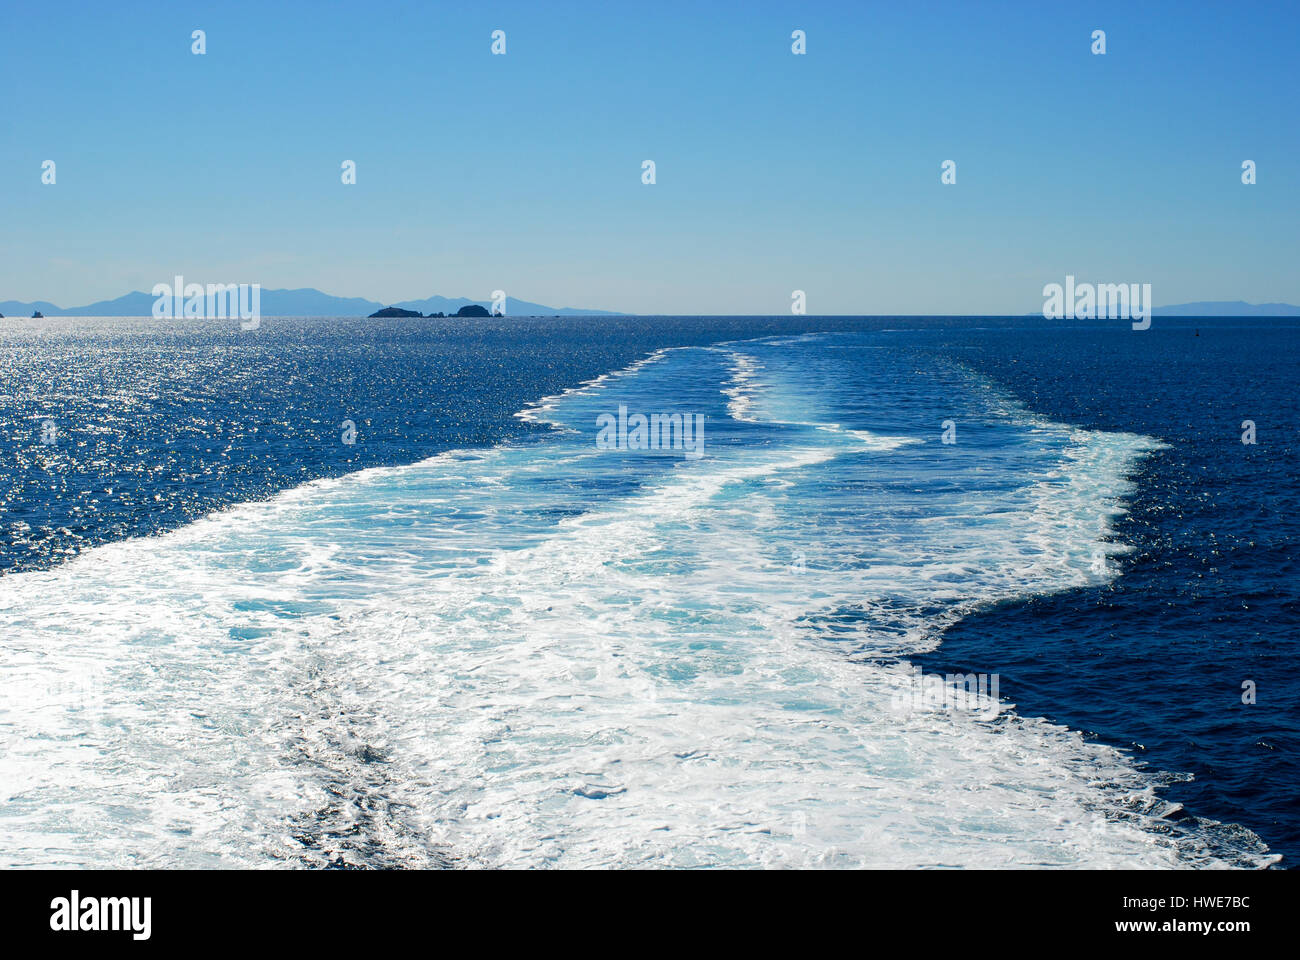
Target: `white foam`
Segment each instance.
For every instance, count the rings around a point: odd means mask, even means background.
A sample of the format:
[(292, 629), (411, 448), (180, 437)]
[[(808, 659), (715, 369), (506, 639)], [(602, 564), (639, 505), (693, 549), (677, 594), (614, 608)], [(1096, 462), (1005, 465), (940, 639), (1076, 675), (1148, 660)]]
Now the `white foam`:
[(634, 375), (645, 367), (661, 360), (674, 348), (666, 348), (655, 351), (625, 367), (596, 377), (554, 395), (545, 397), (515, 413), (514, 417), (527, 422), (546, 423), (557, 427), (563, 425), (547, 417), (563, 402), (573, 397), (591, 395), (612, 382)]
[[(873, 657), (932, 648), (945, 623), (986, 602), (1091, 581), (1099, 515), (1113, 515), (1128, 487), (1122, 477), (1147, 447), (1143, 439), (1072, 430), (1068, 458), (1017, 488), (953, 499), (946, 512), (906, 519), (893, 501), (855, 501), (855, 526), (829, 523), (808, 479), (831, 466), (881, 472), (930, 455), (916, 439), (823, 425), (783, 446), (739, 447), (650, 476), (633, 492), (556, 522), (539, 517), (548, 464), (589, 455), (581, 442), (440, 456), (410, 467), (369, 470), (242, 506), (162, 537), (106, 545), (53, 570), (0, 579), (6, 660), (0, 675), (0, 861), (10, 865), (199, 866), (345, 862), (385, 865), (1169, 866), (1265, 860), (1253, 839), (1232, 847), (1216, 833), (1175, 828), (1150, 778), (1119, 752), (1055, 725), (1009, 714), (989, 723), (961, 713), (895, 712), (888, 705), (907, 663), (882, 667)], [(646, 369), (653, 359), (538, 405), (538, 418)], [(832, 649), (816, 623), (838, 623), (844, 649)], [(807, 563), (792, 574), (792, 551)]]

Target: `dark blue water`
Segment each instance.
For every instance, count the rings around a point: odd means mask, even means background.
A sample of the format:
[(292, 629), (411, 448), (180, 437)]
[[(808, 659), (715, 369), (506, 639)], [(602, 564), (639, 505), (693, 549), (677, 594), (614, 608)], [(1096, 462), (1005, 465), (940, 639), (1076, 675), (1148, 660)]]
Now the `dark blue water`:
[[(1155, 321), (1149, 331), (1132, 331), (1126, 323), (1066, 326), (1032, 319), (661, 318), (413, 321), (269, 320), (251, 333), (234, 324), (112, 320), (5, 321), (0, 338), (6, 362), (0, 375), (0, 571), (48, 568), (102, 543), (176, 528), (226, 505), (264, 498), (312, 479), (419, 460), (442, 451), (541, 437), (552, 427), (514, 416), (528, 404), (670, 346), (699, 345), (805, 331), (869, 330), (921, 376), (956, 365), (985, 376), (1039, 415), (1085, 428), (1150, 435), (1169, 445), (1141, 461), (1116, 538), (1135, 547), (1109, 585), (1044, 595), (978, 612), (949, 629), (936, 653), (914, 659), (930, 671), (996, 672), (1021, 715), (1045, 717), (1131, 751), (1153, 769), (1192, 773), (1164, 790), (1191, 815), (1243, 824), (1289, 859), (1300, 853), (1300, 805), (1296, 801), (1300, 693), (1288, 680), (1298, 641), (1296, 430), (1300, 328), (1292, 321)], [(978, 443), (957, 403), (951, 413), (961, 443)], [(1258, 444), (1242, 445), (1242, 420), (1256, 423)], [(1257, 703), (1242, 703), (1244, 681), (1255, 681)], [(342, 442), (344, 420), (355, 422), (356, 443)], [(53, 443), (41, 442), (46, 421), (54, 425)]]
[[(1108, 585), (1033, 598), (970, 617), (949, 631), (937, 653), (924, 660), (928, 669), (999, 669), (1021, 712), (1041, 714), (1131, 750), (1157, 769), (1191, 772), (1196, 779), (1171, 786), (1165, 794), (1198, 815), (1247, 825), (1290, 862), (1300, 855), (1300, 688), (1291, 679), (1300, 645), (1300, 490), (1296, 470), (1300, 445), (1300, 328), (1295, 321), (1156, 320), (1147, 332), (1105, 326), (1064, 330), (1031, 325), (1018, 329), (932, 335), (935, 348), (1002, 383), (1034, 410), (1057, 420), (1094, 428), (1150, 434), (1170, 445), (1142, 462), (1129, 515), (1118, 522), (1118, 537), (1138, 550), (1120, 561), (1123, 574)], [(1242, 444), (1245, 420), (1255, 421), (1257, 444)], [(1256, 703), (1242, 703), (1244, 681), (1256, 682)]]

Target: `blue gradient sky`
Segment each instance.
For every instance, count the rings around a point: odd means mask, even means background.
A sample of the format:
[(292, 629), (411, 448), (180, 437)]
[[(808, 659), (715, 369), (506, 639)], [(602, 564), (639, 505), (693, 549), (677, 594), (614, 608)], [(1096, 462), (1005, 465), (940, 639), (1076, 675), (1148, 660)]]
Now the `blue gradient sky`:
[[(78, 305), (184, 275), (194, 282), (257, 282), (395, 302), (435, 294), (486, 299), (494, 289), (543, 304), (668, 313), (788, 313), (792, 289), (807, 290), (809, 313), (1020, 313), (1040, 310), (1042, 286), (1073, 272), (1082, 282), (1151, 282), (1156, 304), (1218, 299), (1300, 302), (1300, 122), (1299, 3), (1212, 3), (676, 3), (123, 3), (0, 4), (0, 223), (0, 298)], [(507, 31), (508, 55), (490, 55), (490, 32)], [(1090, 31), (1107, 30), (1107, 55), (1090, 54)], [(808, 32), (808, 55), (791, 55), (792, 29)], [(1258, 163), (1258, 185), (1240, 184), (1241, 160)], [(207, 55), (190, 54), (192, 29), (207, 30)], [(342, 160), (357, 161), (358, 185), (340, 184)], [(56, 160), (58, 185), (41, 185), (41, 161)], [(957, 161), (957, 185), (940, 185), (940, 163)], [(656, 160), (658, 184), (641, 184), (641, 160)]]

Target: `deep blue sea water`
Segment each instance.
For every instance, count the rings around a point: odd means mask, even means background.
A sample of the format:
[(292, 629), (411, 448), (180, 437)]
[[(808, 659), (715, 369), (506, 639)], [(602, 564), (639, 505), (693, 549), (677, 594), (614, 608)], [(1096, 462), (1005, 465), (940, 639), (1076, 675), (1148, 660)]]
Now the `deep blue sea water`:
[[(941, 350), (1004, 385), (1038, 414), (1096, 429), (1132, 431), (1160, 438), (1169, 446), (1144, 459), (1132, 476), (1136, 484), (1115, 535), (1136, 550), (1121, 562), (1122, 575), (1102, 586), (1039, 596), (993, 609), (953, 627), (928, 663), (936, 670), (957, 662), (994, 663), (1016, 690), (1017, 704), (1127, 748), (1155, 767), (1195, 774), (1164, 793), (1196, 814), (1248, 825), (1290, 862), (1300, 854), (1300, 687), (1287, 680), (1300, 638), (1300, 488), (1296, 467), (1300, 450), (1300, 326), (1293, 320), (1156, 320), (1151, 330), (1125, 334), (1105, 325), (1075, 330), (984, 331), (979, 337), (936, 335)], [(1256, 703), (1242, 704), (1242, 682), (1257, 684)], [(1243, 444), (1243, 421), (1254, 421), (1257, 444)]]
[[(267, 319), (252, 333), (233, 324), (104, 319), (6, 322), (2, 329), (0, 611), (0, 863), (69, 865), (1094, 865), (1263, 865), (1300, 854), (1296, 756), (1300, 695), (1286, 680), (1297, 642), (1296, 379), (1300, 329), (1294, 321), (1157, 320), (1144, 332), (1122, 323), (1048, 324), (1040, 319), (798, 317), (391, 321)], [(598, 417), (625, 411), (704, 416), (704, 455), (597, 448)], [(927, 672), (998, 675), (1001, 712), (936, 709), (900, 697), (916, 666)], [(1259, 443), (1240, 442), (1248, 418)]]

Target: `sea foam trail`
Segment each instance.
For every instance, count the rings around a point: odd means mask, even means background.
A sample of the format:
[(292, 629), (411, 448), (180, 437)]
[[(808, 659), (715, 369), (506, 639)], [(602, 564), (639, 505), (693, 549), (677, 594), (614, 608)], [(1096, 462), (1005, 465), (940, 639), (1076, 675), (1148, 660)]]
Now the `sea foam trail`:
[[(742, 420), (727, 414), (736, 361), (726, 350), (678, 349), (539, 405), (559, 429), (539, 440), (308, 484), (266, 503), (245, 505), (162, 537), (102, 546), (57, 569), (0, 580), (7, 665), (1, 670), (0, 861), (12, 865), (162, 866), (371, 865), (1165, 866), (1264, 862), (1262, 845), (1241, 828), (1173, 825), (1153, 779), (1119, 752), (1039, 719), (895, 708), (907, 654), (932, 647), (946, 622), (985, 602), (1097, 581), (1094, 552), (1120, 549), (1100, 538), (1129, 487), (1123, 476), (1151, 445), (1143, 438), (1016, 422), (958, 373), (928, 393), (875, 353), (878, 369), (855, 380), (863, 357), (813, 341), (744, 345), (763, 370)], [(707, 456), (695, 461), (596, 452), (594, 417), (615, 407), (708, 414)], [(908, 416), (956, 402), (967, 410), (972, 449), (945, 450)], [(854, 398), (869, 396), (876, 417), (864, 417)]]

